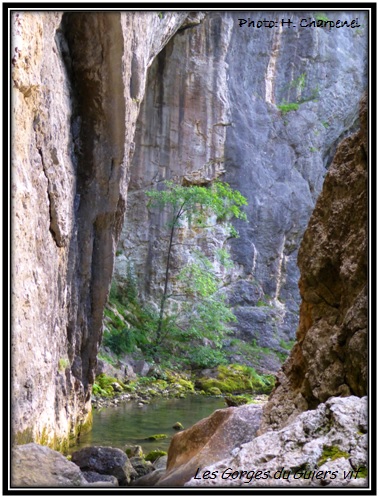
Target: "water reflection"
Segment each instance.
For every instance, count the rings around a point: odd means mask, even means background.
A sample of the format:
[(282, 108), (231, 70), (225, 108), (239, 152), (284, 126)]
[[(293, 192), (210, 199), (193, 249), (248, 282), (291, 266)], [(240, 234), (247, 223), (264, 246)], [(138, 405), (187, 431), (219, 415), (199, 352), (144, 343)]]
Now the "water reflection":
[[(226, 407), (223, 398), (196, 396), (189, 396), (183, 399), (162, 399), (151, 401), (149, 405), (138, 406), (137, 402), (126, 402), (117, 407), (110, 407), (93, 411), (93, 427), (92, 431), (82, 436), (78, 445), (69, 449), (70, 453), (86, 446), (111, 446), (123, 449), (126, 444), (137, 444), (141, 445), (145, 453), (157, 448), (167, 451), (171, 438), (177, 431), (171, 427), (177, 422), (181, 422), (186, 429), (198, 421), (210, 415), (214, 410)], [(169, 438), (158, 441), (145, 441), (145, 438), (154, 434), (163, 434), (167, 434)]]

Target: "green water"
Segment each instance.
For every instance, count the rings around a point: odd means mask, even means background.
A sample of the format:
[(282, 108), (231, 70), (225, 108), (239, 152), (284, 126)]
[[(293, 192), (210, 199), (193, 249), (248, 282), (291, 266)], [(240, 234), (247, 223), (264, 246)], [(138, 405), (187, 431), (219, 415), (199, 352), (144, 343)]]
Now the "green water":
[[(126, 402), (117, 407), (110, 407), (99, 410), (93, 410), (93, 429), (88, 433), (82, 436), (78, 445), (69, 449), (70, 453), (86, 446), (110, 446), (124, 449), (125, 444), (141, 445), (145, 453), (157, 448), (167, 451), (172, 437), (177, 431), (171, 427), (179, 421), (186, 429), (198, 421), (208, 416), (216, 410), (222, 408), (226, 408), (223, 398), (196, 396), (190, 396), (182, 399), (160, 399), (153, 401), (148, 405), (139, 406), (136, 402)], [(150, 435), (166, 433), (169, 438), (156, 442), (145, 441)]]

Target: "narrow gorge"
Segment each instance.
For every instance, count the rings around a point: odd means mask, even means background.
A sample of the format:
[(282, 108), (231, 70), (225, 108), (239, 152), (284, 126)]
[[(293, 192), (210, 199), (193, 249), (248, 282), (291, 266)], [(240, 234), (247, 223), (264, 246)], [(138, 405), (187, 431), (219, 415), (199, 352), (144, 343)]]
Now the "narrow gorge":
[[(368, 391), (367, 320), (367, 120), (368, 11), (324, 12), (229, 11), (12, 12), (11, 80), (12, 88), (12, 290), (11, 403), (15, 474), (28, 466), (22, 452), (31, 442), (65, 453), (91, 427), (93, 395), (98, 373), (113, 370), (106, 362), (115, 333), (129, 336), (125, 355), (123, 386), (139, 374), (149, 379), (164, 367), (193, 370), (207, 395), (205, 375), (214, 380), (218, 366), (242, 365), (261, 380), (276, 377), (276, 385), (264, 407), (252, 404), (219, 410), (193, 427), (174, 435), (168, 454), (167, 469), (152, 472), (139, 486), (261, 486), (262, 482), (221, 478), (223, 468), (267, 468), (271, 475), (278, 469), (324, 469), (325, 446), (340, 447), (336, 470), (348, 470), (348, 452), (355, 468), (366, 468), (353, 483), (337, 479), (339, 485), (365, 486), (367, 471), (367, 427), (365, 408)], [(168, 361), (156, 344), (148, 357), (149, 336), (139, 337), (132, 327), (158, 316), (163, 288), (167, 295), (166, 313), (184, 313), (188, 298), (183, 299), (183, 271), (201, 259), (214, 271), (222, 304), (234, 317), (221, 340), (194, 335), (167, 353)], [(151, 203), (145, 192), (161, 191), (171, 182), (180, 188), (205, 187), (209, 191), (223, 181), (246, 199), (245, 220), (212, 215), (177, 226), (175, 242), (167, 229), (170, 212)], [(255, 19), (278, 19), (278, 27), (259, 29), (246, 22)], [(133, 302), (122, 316), (110, 295)], [(74, 486), (89, 484), (71, 461)], [(360, 19), (356, 27), (328, 28), (340, 20)], [(215, 480), (194, 479), (197, 470), (216, 472)], [(299, 27), (311, 17), (327, 27)], [(290, 449), (286, 442), (294, 432), (300, 433)], [(32, 486), (32, 481), (20, 477), (15, 484)], [(111, 327), (122, 320), (118, 331)], [(313, 449), (303, 452), (304, 443)]]

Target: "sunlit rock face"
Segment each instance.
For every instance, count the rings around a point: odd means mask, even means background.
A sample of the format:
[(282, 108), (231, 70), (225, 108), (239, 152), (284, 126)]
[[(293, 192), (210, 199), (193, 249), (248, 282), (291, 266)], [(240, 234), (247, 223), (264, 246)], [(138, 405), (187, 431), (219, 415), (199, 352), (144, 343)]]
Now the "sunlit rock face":
[[(218, 178), (228, 182), (248, 199), (249, 205), (246, 209), (249, 221), (235, 223), (241, 237), (231, 240), (224, 226), (211, 220), (214, 226), (200, 232), (182, 227), (175, 251), (173, 268), (181, 266), (191, 259), (196, 250), (211, 256), (217, 248), (229, 248), (235, 264), (234, 269), (223, 273), (224, 289), (238, 319), (234, 335), (248, 342), (283, 353), (283, 344), (294, 338), (297, 326), (299, 301), (297, 255), (299, 245), (338, 143), (358, 127), (358, 102), (366, 83), (367, 22), (360, 13), (328, 13), (330, 19), (359, 17), (362, 29), (340, 29), (330, 30), (305, 28), (291, 29), (285, 24), (277, 29), (259, 29), (240, 24), (239, 19), (252, 18), (251, 12), (213, 12), (203, 16), (198, 13), (184, 28), (179, 30), (151, 65), (136, 130), (127, 212), (116, 259), (116, 279), (122, 283), (130, 265), (134, 266), (141, 294), (146, 299), (156, 300), (164, 285), (164, 254), (167, 242), (167, 214), (147, 209), (144, 190), (158, 187), (163, 180), (172, 179), (183, 184), (208, 184)], [(290, 19), (299, 26), (301, 19), (309, 17), (310, 13), (278, 12), (253, 12), (256, 19)], [(273, 372), (280, 366), (274, 354), (260, 365)], [(286, 112), (277, 106), (298, 102), (298, 110)], [(238, 352), (234, 356), (235, 361), (244, 361)]]
[(12, 270), (13, 279), (12, 294), (12, 370), (13, 434), (16, 442), (21, 443), (33, 440), (59, 448), (66, 446), (69, 440), (90, 425), (90, 387), (93, 382), (97, 351), (101, 338), (103, 309), (109, 289), (115, 250), (125, 208), (131, 145), (148, 67), (186, 17), (187, 13), (168, 13), (163, 20), (155, 13), (89, 13), (19, 12), (12, 15), (12, 103), (13, 107), (12, 166), (13, 239)]

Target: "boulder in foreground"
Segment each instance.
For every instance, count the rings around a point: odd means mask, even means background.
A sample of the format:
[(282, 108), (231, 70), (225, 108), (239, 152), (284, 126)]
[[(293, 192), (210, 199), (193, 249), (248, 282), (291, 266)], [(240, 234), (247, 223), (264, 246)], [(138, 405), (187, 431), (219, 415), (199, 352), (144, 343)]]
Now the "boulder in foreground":
[(24, 444), (26, 445), (15, 446), (12, 450), (12, 486), (17, 487), (77, 487), (89, 485), (87, 481), (84, 477), (79, 467), (74, 463), (69, 461), (62, 454), (47, 447), (39, 445), (35, 443)]
[(255, 436), (261, 420), (262, 407), (254, 405), (246, 405), (242, 406), (217, 410), (213, 414), (199, 422), (190, 428), (176, 434), (173, 438), (168, 451), (167, 472), (158, 480), (157, 486), (181, 486), (195, 475), (197, 468), (216, 462), (227, 455), (235, 447), (252, 440)]
[(367, 487), (367, 397), (360, 398), (351, 396), (345, 398), (335, 397), (320, 405), (314, 410), (302, 413), (291, 423), (280, 430), (269, 431), (234, 449), (229, 456), (212, 465), (203, 466), (199, 471), (195, 480), (195, 473), (185, 486), (260, 487)]

